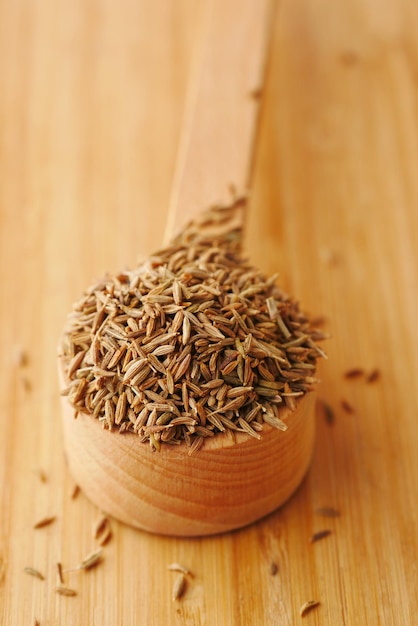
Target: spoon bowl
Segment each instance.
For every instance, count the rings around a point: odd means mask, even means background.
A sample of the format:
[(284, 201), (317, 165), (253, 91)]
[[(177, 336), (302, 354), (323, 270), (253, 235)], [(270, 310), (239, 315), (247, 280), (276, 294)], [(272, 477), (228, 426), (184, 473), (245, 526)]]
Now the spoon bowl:
[[(300, 484), (309, 466), (313, 449), (315, 429), (314, 425), (315, 391), (297, 399), (295, 411), (283, 413), (282, 418), (288, 427), (284, 432), (265, 424), (260, 441), (245, 433), (221, 433), (205, 442), (203, 447), (190, 457), (186, 444), (161, 446), (160, 452), (153, 450), (148, 443), (141, 443), (135, 433), (109, 432), (103, 429), (98, 421), (83, 412), (74, 419), (74, 410), (66, 399), (62, 397), (62, 411), (66, 454), (71, 472), (76, 482), (91, 501), (109, 515), (134, 527), (164, 535), (187, 536), (198, 536), (215, 534), (245, 526), (268, 514), (283, 504)], [(61, 376), (64, 381), (64, 373), (61, 367)]]

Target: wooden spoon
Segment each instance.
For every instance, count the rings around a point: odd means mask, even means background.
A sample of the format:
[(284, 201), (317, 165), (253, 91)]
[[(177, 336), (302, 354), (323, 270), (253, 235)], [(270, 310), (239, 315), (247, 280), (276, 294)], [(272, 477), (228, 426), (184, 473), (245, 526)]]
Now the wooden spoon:
[[(227, 432), (208, 439), (196, 454), (189, 456), (186, 444), (174, 446), (162, 445), (160, 452), (153, 451), (150, 446), (140, 442), (136, 433), (108, 433), (95, 418), (82, 413), (74, 420), (74, 410), (64, 396), (62, 403), (65, 444), (70, 469), (76, 482), (90, 499), (105, 512), (130, 525), (157, 533), (182, 536), (207, 535), (231, 530), (251, 523), (279, 507), (298, 487), (309, 466), (314, 442), (314, 392), (296, 399), (296, 409), (283, 418), (289, 428), (284, 432), (265, 425), (260, 441), (241, 431), (232, 438)], [(271, 6), (269, 2), (250, 2), (214, 0), (211, 4), (197, 71), (190, 90), (169, 214), (166, 239), (177, 233), (197, 212), (218, 200), (225, 201), (229, 196), (228, 185), (233, 185), (239, 192), (248, 188), (268, 40)], [(237, 202), (229, 228), (242, 226), (245, 202)], [(64, 363), (60, 358), (60, 376), (63, 389), (68, 383)]]

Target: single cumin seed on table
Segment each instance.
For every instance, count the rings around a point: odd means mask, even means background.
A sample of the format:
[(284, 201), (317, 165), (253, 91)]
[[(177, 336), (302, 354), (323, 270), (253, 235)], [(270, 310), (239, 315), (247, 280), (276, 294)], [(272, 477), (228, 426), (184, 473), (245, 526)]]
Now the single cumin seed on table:
[(38, 529), (42, 528), (51, 524), (56, 520), (56, 516), (48, 516), (41, 519), (37, 522), (35, 523), (33, 527), (34, 529)]
[(346, 399), (342, 399), (341, 402), (341, 406), (344, 410), (346, 412), (350, 414), (356, 413), (355, 412), (354, 408)]
[(83, 559), (79, 567), (79, 569), (89, 570), (98, 565), (102, 560), (103, 555), (103, 551), (101, 547), (100, 549), (92, 553)]
[(368, 383), (372, 383), (377, 381), (380, 377), (380, 370), (376, 368), (369, 373), (366, 379), (367, 384)]
[(61, 586), (55, 588), (55, 592), (60, 595), (70, 597), (76, 596), (77, 592), (73, 589), (67, 587)]
[(103, 547), (104, 546), (111, 540), (112, 536), (112, 530), (109, 524), (105, 529), (103, 533), (98, 537), (98, 541), (99, 545)]
[(109, 523), (109, 520), (107, 516), (103, 515), (102, 517), (98, 519), (94, 526), (93, 530), (93, 534), (95, 539), (98, 539), (100, 535), (104, 532)]
[(325, 507), (320, 507), (315, 510), (315, 513), (325, 517), (334, 518), (341, 516), (341, 512), (337, 509), (333, 507), (327, 506), (323, 506)]
[(364, 370), (361, 368), (351, 368), (344, 373), (344, 377), (347, 379), (354, 379), (362, 377), (364, 374)]
[(270, 565), (270, 575), (272, 576), (276, 576), (278, 572), (278, 566), (276, 562), (272, 562)]
[(177, 563), (171, 563), (168, 567), (169, 570), (183, 573), (184, 575), (193, 577), (193, 574), (184, 565)]
[(329, 426), (332, 426), (335, 422), (335, 414), (331, 406), (325, 402), (322, 401), (322, 405), (324, 413), (325, 421)]
[(47, 476), (43, 469), (41, 468), (40, 467), (37, 471), (39, 478), (42, 483), (46, 483), (48, 480)]
[(28, 566), (24, 568), (24, 572), (40, 580), (45, 580), (45, 576), (39, 571), (37, 569)]
[(333, 532), (329, 529), (325, 529), (316, 532), (311, 535), (310, 539), (310, 543), (314, 543), (330, 535)]
[(173, 601), (176, 601), (182, 598), (186, 590), (187, 583), (185, 575), (182, 572), (176, 579), (173, 586), (172, 595)]
[(76, 499), (80, 492), (80, 488), (76, 483), (73, 488), (70, 495), (71, 499)]
[(62, 586), (64, 583), (62, 566), (63, 565), (59, 562), (57, 562), (57, 571), (59, 582)]
[(310, 600), (306, 602), (305, 602), (300, 608), (299, 612), (301, 617), (303, 617), (309, 612), (316, 607), (320, 606), (320, 602), (316, 600)]

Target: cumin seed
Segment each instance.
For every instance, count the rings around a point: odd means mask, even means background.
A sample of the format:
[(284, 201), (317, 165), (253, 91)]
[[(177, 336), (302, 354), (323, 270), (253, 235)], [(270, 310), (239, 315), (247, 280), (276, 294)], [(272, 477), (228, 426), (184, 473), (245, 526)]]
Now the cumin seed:
[(168, 566), (168, 570), (182, 573), (186, 576), (190, 576), (193, 577), (193, 575), (190, 570), (181, 564), (177, 563), (172, 563)]
[(369, 383), (373, 383), (377, 381), (380, 377), (380, 370), (376, 368), (369, 373), (366, 379), (366, 382)]
[(344, 377), (347, 379), (354, 379), (362, 377), (364, 374), (364, 370), (361, 368), (353, 368), (348, 370), (344, 373)]
[(182, 572), (176, 579), (173, 586), (172, 595), (173, 601), (175, 601), (180, 600), (183, 596), (186, 590), (187, 582), (185, 575)]
[(325, 530), (318, 531), (312, 534), (310, 538), (310, 543), (314, 543), (330, 535), (332, 531), (328, 529), (323, 529)]
[(100, 549), (90, 554), (82, 560), (81, 565), (80, 563), (79, 569), (89, 570), (93, 568), (99, 564), (102, 560), (103, 551), (101, 547)]
[(41, 519), (37, 522), (35, 523), (33, 527), (34, 529), (38, 529), (42, 528), (51, 524), (56, 520), (56, 516), (49, 516)]
[(27, 567), (24, 568), (24, 572), (40, 580), (45, 580), (45, 578), (43, 574), (35, 568), (27, 566)]
[(100, 535), (104, 532), (106, 528), (109, 524), (109, 520), (107, 516), (103, 514), (103, 516), (99, 518), (95, 524), (93, 529), (93, 533), (94, 539), (98, 539)]
[(346, 412), (350, 414), (356, 413), (355, 412), (354, 408), (346, 399), (342, 399), (341, 402), (341, 406), (344, 410)]
[(331, 518), (339, 517), (341, 514), (339, 510), (335, 508), (327, 506), (317, 508), (315, 512), (320, 515)]
[(301, 617), (303, 617), (309, 612), (316, 607), (320, 606), (320, 602), (316, 600), (310, 600), (306, 602), (305, 602), (300, 608), (299, 612)]
[(67, 587), (61, 586), (59, 586), (55, 588), (55, 592), (60, 595), (70, 597), (76, 596), (77, 592), (73, 589)]
[(323, 408), (325, 421), (329, 426), (332, 426), (335, 422), (335, 414), (331, 406), (325, 402), (323, 400), (321, 403)]
[(80, 492), (80, 487), (76, 484), (75, 484), (70, 495), (71, 499), (76, 499)]
[(62, 566), (61, 562), (57, 562), (57, 570), (58, 578), (60, 585), (63, 585), (64, 583)]
[(272, 562), (270, 565), (270, 575), (272, 576), (276, 576), (278, 572), (278, 566), (276, 562)]

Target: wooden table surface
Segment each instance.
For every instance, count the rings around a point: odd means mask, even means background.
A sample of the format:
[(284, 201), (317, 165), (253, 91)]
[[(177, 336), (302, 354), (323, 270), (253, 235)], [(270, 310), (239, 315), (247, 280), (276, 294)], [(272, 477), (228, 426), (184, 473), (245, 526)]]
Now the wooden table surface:
[[(66, 585), (77, 590), (77, 597), (57, 596), (56, 562), (72, 568), (95, 547), (91, 529), (100, 514), (82, 494), (72, 500), (73, 483), (64, 460), (56, 367), (56, 345), (66, 314), (86, 286), (104, 273), (130, 267), (161, 244), (172, 182), (187, 84), (201, 30), (203, 3), (186, 0), (71, 0), (0, 0), (0, 503), (0, 623), (6, 625), (76, 626), (193, 625), (409, 625), (418, 623), (418, 322), (418, 4), (405, 0), (282, 0), (275, 13), (273, 41), (262, 110), (245, 247), (253, 262), (267, 272), (279, 274), (279, 283), (315, 317), (324, 315), (329, 359), (321, 363), (316, 446), (312, 468), (300, 489), (282, 509), (248, 528), (221, 536), (193, 540), (158, 537), (112, 522), (113, 538), (105, 548), (103, 564), (90, 571), (66, 573)], [(181, 602), (171, 601), (174, 574), (166, 569), (171, 562), (181, 562), (195, 574)], [(298, 611), (306, 600), (318, 600), (321, 604), (302, 619)], [(35, 531), (34, 522), (49, 514), (57, 517), (49, 526)], [(316, 543), (309, 543), (312, 533), (325, 529), (333, 533)], [(320, 507), (334, 507), (341, 515), (331, 518), (318, 514)], [(44, 582), (23, 572), (27, 565), (42, 571)], [(359, 367), (365, 374), (348, 380), (344, 372)], [(377, 367), (379, 379), (368, 383), (367, 376)], [(324, 403), (333, 410), (334, 420), (327, 419)]]

